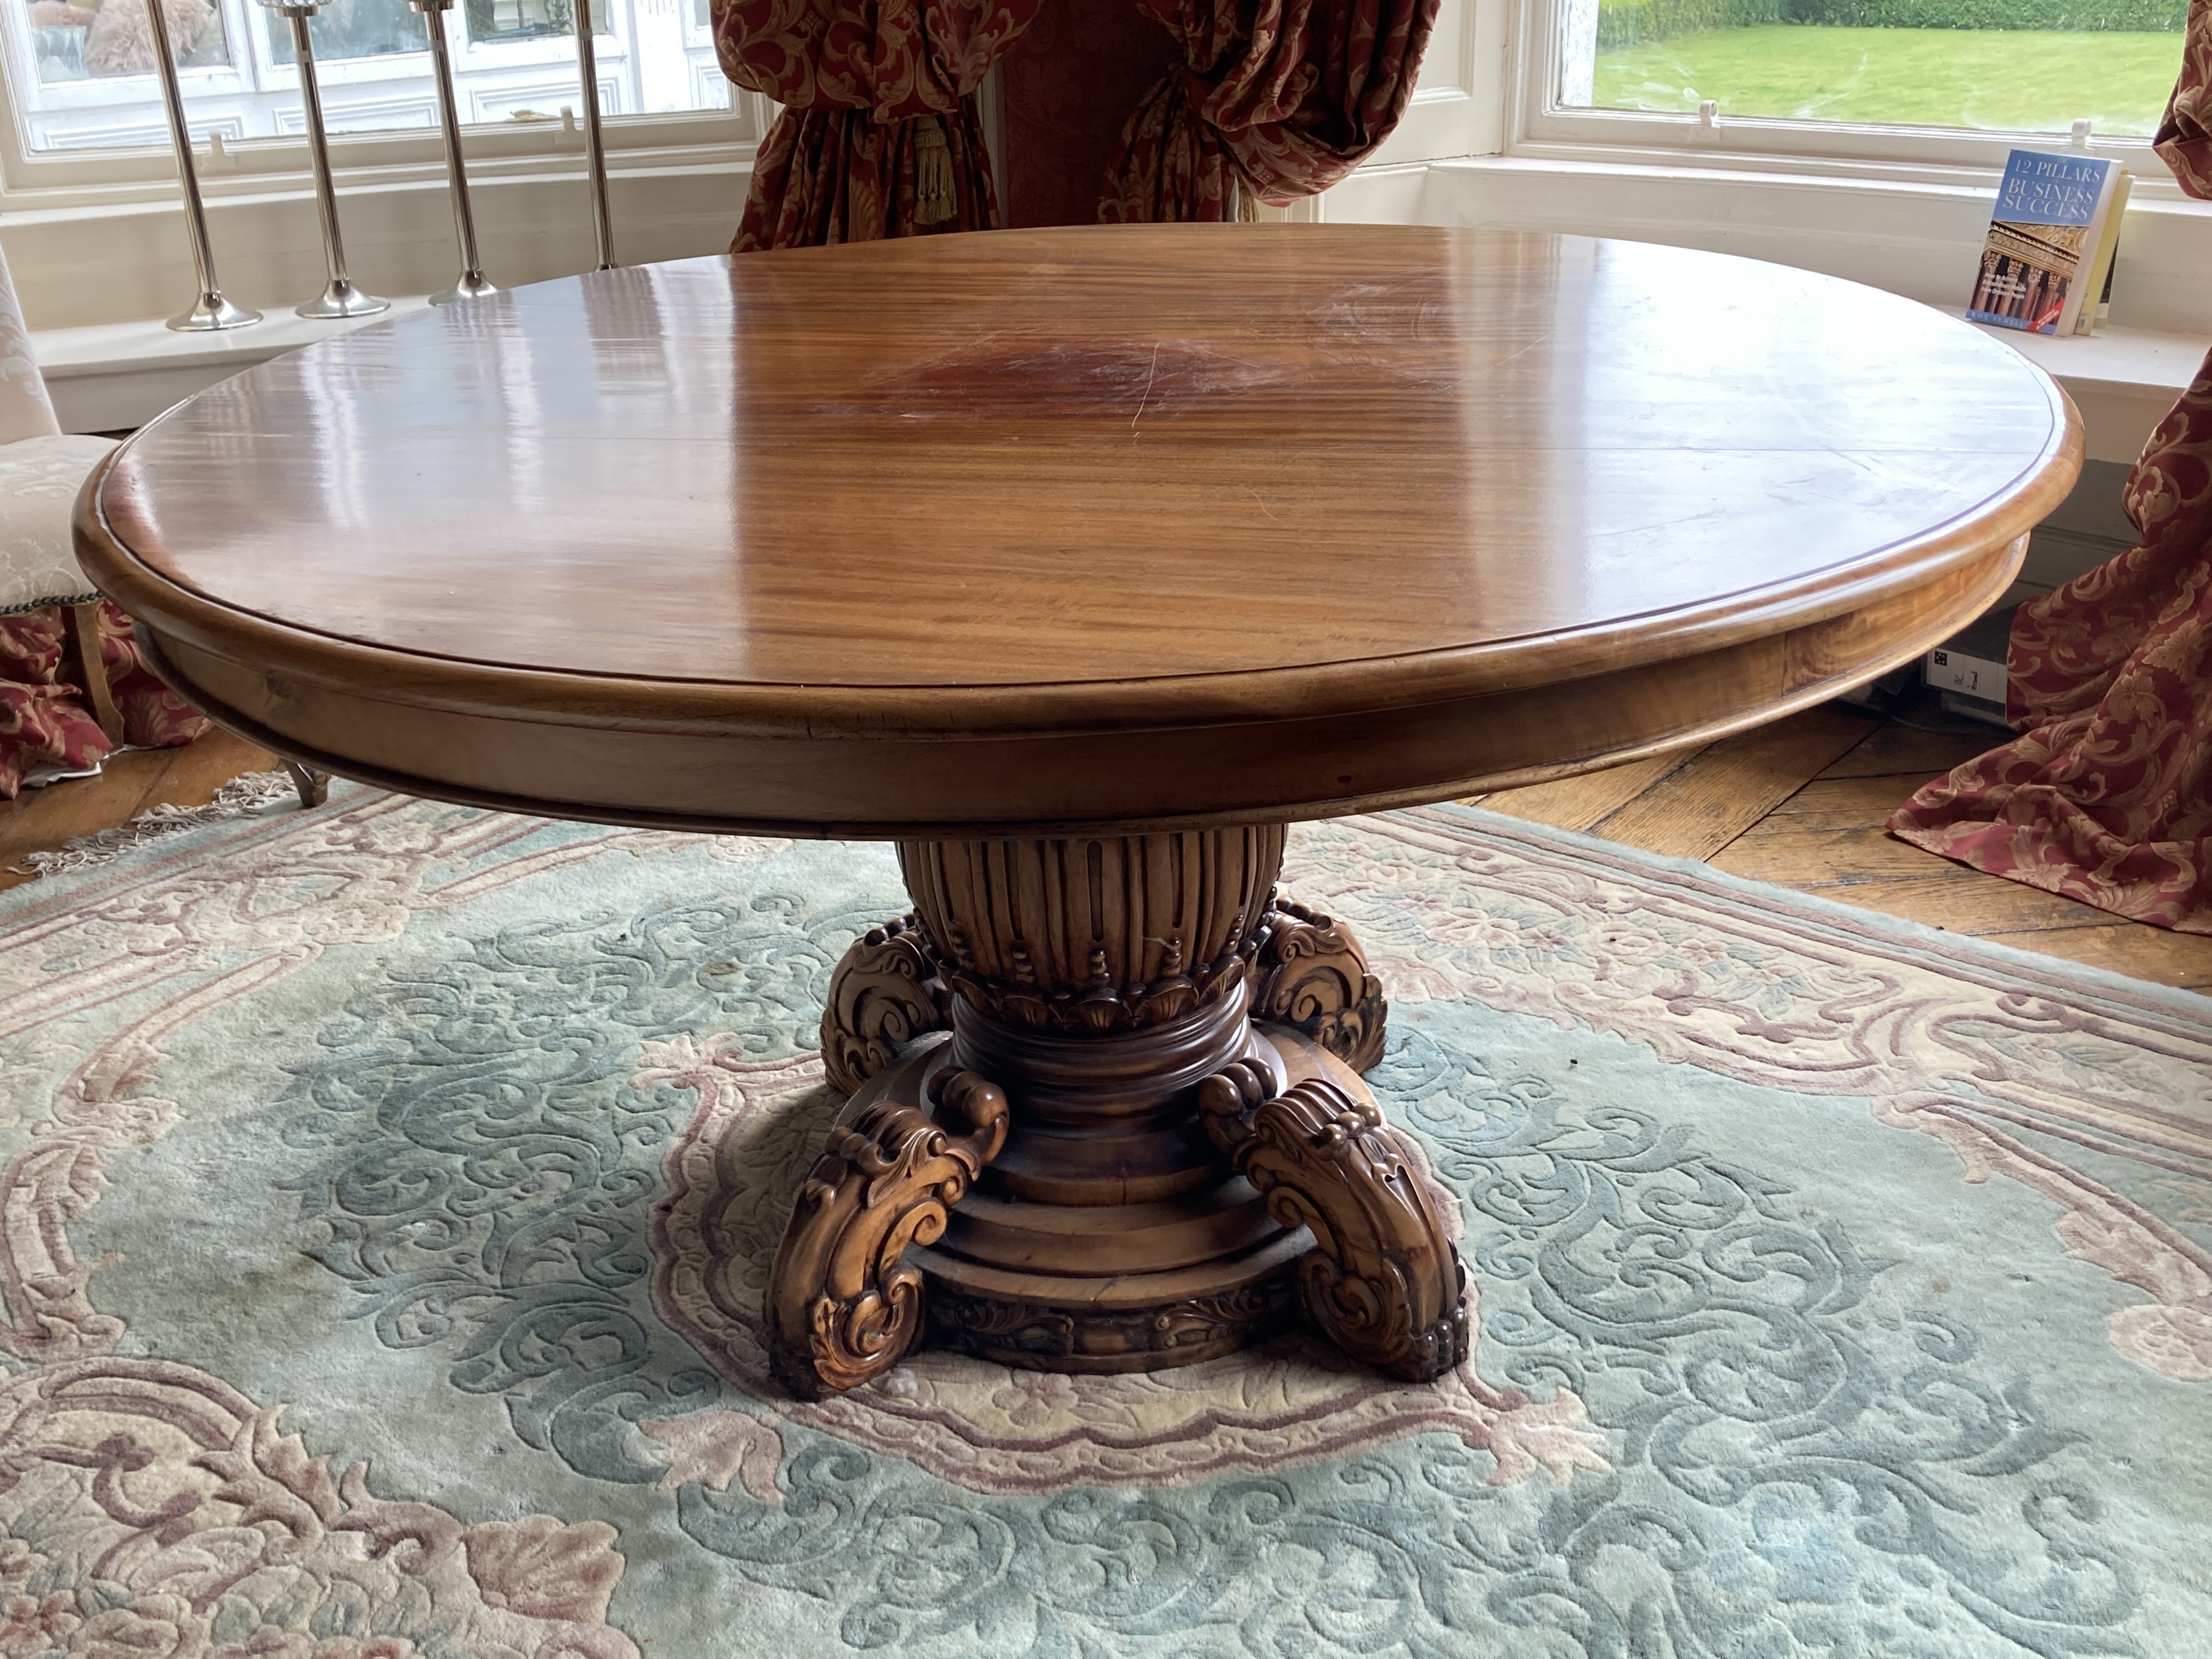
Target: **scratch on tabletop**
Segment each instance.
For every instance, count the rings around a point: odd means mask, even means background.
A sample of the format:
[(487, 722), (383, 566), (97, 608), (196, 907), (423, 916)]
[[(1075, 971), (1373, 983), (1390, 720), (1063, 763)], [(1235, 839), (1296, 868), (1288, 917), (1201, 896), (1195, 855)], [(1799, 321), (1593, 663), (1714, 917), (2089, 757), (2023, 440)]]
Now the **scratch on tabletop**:
[(1244, 489), (1260, 507), (1261, 511), (1272, 520), (1279, 521), (1277, 515), (1269, 507), (1266, 501), (1256, 489), (1249, 485), (1244, 485)]
[(1158, 359), (1161, 347), (1159, 343), (1156, 342), (1148, 369), (1146, 380), (1137, 410), (1133, 416), (1131, 424), (1133, 434), (1149, 400), (1149, 396), (1156, 377)]
[(1552, 331), (1547, 331), (1487, 366), (1484, 373), (1492, 373), (1541, 347), (1549, 344), (1553, 338)]

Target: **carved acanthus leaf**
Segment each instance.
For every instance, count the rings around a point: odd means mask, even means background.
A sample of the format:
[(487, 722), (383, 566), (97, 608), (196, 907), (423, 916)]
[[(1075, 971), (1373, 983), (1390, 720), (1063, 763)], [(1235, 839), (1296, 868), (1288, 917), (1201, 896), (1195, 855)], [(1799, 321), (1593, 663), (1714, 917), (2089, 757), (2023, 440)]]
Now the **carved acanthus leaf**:
[(1358, 1098), (1323, 1078), (1309, 1078), (1275, 1096), (1265, 1066), (1242, 1060), (1200, 1085), (1200, 1107), (1211, 1136), (1268, 1201), (1271, 1212), (1284, 1225), (1309, 1227), (1317, 1243), (1298, 1262), (1300, 1288), (1308, 1315), (1328, 1338), (1352, 1357), (1408, 1382), (1431, 1382), (1465, 1360), (1470, 1336), (1465, 1304), (1466, 1275), (1399, 1132), (1387, 1123), (1372, 1099)]
[(1378, 979), (1368, 969), (1364, 953), (1346, 926), (1300, 902), (1277, 896), (1267, 917), (1264, 941), (1254, 966), (1252, 1018), (1257, 1022), (1288, 1024), (1298, 1030), (1357, 1071), (1364, 1073), (1381, 1060), (1388, 1009)]
[(825, 1072), (832, 1088), (848, 1096), (895, 1059), (901, 1046), (922, 1035), (950, 1028), (950, 1007), (945, 987), (915, 918), (910, 915), (870, 931), (848, 949), (833, 975), (820, 1030)]
[(909, 1244), (934, 1243), (944, 1232), (947, 1212), (1005, 1145), (1009, 1111), (1003, 1092), (971, 1072), (938, 1071), (929, 1090), (935, 1114), (887, 1098), (869, 1107), (849, 1126), (835, 1132), (804, 1185), (771, 1274), (768, 1306), (770, 1364), (780, 1382), (804, 1399), (843, 1391), (874, 1379), (898, 1362), (923, 1329), (922, 1275), (902, 1260)]
[(1090, 985), (1079, 990), (1048, 990), (1019, 975), (1022, 957), (1016, 955), (1017, 977), (1010, 981), (993, 980), (954, 964), (945, 969), (944, 979), (950, 989), (982, 1012), (1013, 1025), (1095, 1034), (1148, 1028), (1170, 1022), (1216, 1002), (1245, 978), (1258, 945), (1257, 938), (1247, 938), (1218, 960), (1182, 971), (1179, 940), (1167, 940), (1168, 970), (1152, 981), (1118, 984), (1113, 980), (1103, 951), (1093, 951)]

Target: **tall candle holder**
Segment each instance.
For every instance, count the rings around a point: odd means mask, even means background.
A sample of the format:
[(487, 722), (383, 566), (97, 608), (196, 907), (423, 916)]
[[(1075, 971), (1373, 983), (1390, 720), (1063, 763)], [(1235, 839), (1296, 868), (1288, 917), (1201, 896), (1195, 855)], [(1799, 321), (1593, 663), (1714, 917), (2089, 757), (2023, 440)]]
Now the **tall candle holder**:
[(326, 128), (308, 22), (320, 10), (324, 0), (299, 0), (290, 4), (280, 0), (260, 0), (264, 6), (289, 20), (295, 47), (326, 266), (326, 288), (319, 298), (295, 307), (298, 316), (313, 319), (338, 319), (372, 315), (389, 309), (391, 301), (358, 289), (348, 276), (337, 213), (336, 191), (329, 155)]
[(429, 304), (442, 305), (496, 295), (500, 289), (486, 279), (482, 270), (469, 197), (454, 82), (444, 26), (444, 14), (451, 9), (452, 0), (406, 0), (410, 8), (423, 18), (429, 43), (448, 173), (449, 190), (462, 268), (460, 276), (451, 288), (429, 296)]
[(608, 200), (607, 177), (603, 141), (602, 121), (596, 76), (595, 46), (591, 0), (574, 0), (574, 21), (577, 33), (585, 137), (599, 270), (616, 269)]
[(167, 320), (167, 327), (178, 331), (212, 331), (246, 326), (262, 321), (261, 313), (234, 304), (222, 294), (216, 272), (208, 227), (170, 35), (161, 0), (147, 0), (150, 38), (181, 184), (187, 229), (200, 291), (192, 307)]

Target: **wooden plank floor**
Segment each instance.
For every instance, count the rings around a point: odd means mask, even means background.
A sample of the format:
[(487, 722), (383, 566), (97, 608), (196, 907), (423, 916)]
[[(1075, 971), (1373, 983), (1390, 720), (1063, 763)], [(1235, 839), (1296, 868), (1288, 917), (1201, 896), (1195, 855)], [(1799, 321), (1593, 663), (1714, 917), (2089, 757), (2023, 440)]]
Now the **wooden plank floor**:
[[(2180, 934), (2117, 919), (2096, 908), (1970, 870), (1887, 836), (1881, 827), (1891, 811), (1923, 782), (1992, 744), (1994, 728), (1920, 729), (1827, 705), (1691, 752), (1630, 763), (1611, 770), (1478, 798), (1486, 807), (1666, 854), (1706, 860), (1724, 871), (2015, 946), (2175, 986), (2212, 988), (2212, 937)], [(225, 733), (213, 731), (186, 748), (119, 755), (99, 777), (60, 783), (0, 804), (0, 889), (31, 878), (19, 866), (24, 854), (137, 816), (158, 804), (200, 805), (239, 772), (268, 769), (274, 757)]]
[(2212, 936), (2181, 934), (2117, 918), (2093, 907), (1974, 871), (1887, 836), (1885, 820), (1923, 783), (2002, 740), (1996, 728), (1965, 725), (1924, 730), (1827, 704), (1691, 753), (1633, 763), (1613, 771), (1478, 798), (1485, 807), (1666, 854), (1702, 859), (1727, 872), (2014, 946), (2177, 987), (2212, 988)]
[(21, 863), (27, 853), (58, 848), (71, 838), (125, 823), (160, 805), (197, 805), (209, 802), (225, 782), (241, 773), (265, 770), (276, 764), (272, 755), (214, 727), (198, 739), (180, 748), (133, 750), (111, 757), (99, 775), (22, 791), (13, 801), (0, 800), (0, 890), (34, 878)]

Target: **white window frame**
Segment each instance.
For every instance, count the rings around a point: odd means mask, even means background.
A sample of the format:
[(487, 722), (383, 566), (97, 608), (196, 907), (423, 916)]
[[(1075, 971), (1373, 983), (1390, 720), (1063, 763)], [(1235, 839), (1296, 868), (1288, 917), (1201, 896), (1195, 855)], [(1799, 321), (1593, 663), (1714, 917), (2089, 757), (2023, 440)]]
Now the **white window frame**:
[(1497, 152), (1504, 145), (1507, 58), (1506, 8), (1496, 0), (1443, 0), (1421, 66), (1418, 84), (1397, 129), (1363, 167), (1386, 170), (1412, 163)]
[[(27, 5), (17, 3), (0, 6), (0, 44), (3, 44), (12, 112), (14, 86), (40, 85), (40, 99), (46, 111), (67, 114), (112, 109), (156, 141), (165, 133), (158, 100), (151, 105), (151, 121), (146, 119), (152, 76), (116, 76), (40, 84)], [(252, 95), (257, 92), (252, 58), (251, 30), (241, 31), (252, 0), (219, 0), (216, 7), (230, 50), (230, 61), (225, 64), (182, 68), (179, 74), (189, 102)], [(219, 130), (228, 138), (244, 137), (242, 130), (219, 112), (209, 112), (194, 126), (196, 136)], [(151, 140), (143, 137), (131, 141), (134, 146)]]
[[(176, 190), (175, 166), (167, 139), (122, 147), (30, 149), (9, 92), (0, 88), (0, 208), (10, 212), (92, 210), (172, 200)], [(457, 68), (532, 70), (529, 103), (549, 112), (545, 120), (465, 121), (471, 175), (515, 177), (573, 170), (580, 152), (580, 134), (550, 111), (579, 101), (575, 49), (572, 36), (479, 46), (466, 40), (462, 8), (455, 6), (445, 19)], [(635, 44), (626, 32), (594, 15), (605, 143), (614, 170), (626, 164), (665, 167), (748, 155), (765, 134), (775, 106), (763, 97), (732, 87), (726, 108), (645, 114), (622, 114)], [(210, 201), (307, 188), (309, 174), (304, 134), (234, 140), (220, 114), (192, 120), (203, 188)], [(408, 183), (442, 173), (443, 152), (434, 125), (331, 136), (333, 166), (348, 189)], [(184, 70), (186, 90), (243, 95), (297, 88), (296, 70), (271, 62), (256, 0), (218, 0), (232, 45), (231, 66)], [(318, 64), (327, 97), (368, 83), (427, 78), (427, 54), (398, 53)], [(635, 0), (640, 12), (666, 13), (676, 25), (695, 86), (708, 90), (705, 70), (714, 67), (711, 37), (692, 21), (689, 0)], [(9, 18), (0, 23), (0, 48), (11, 88), (34, 81), (37, 64), (21, 0), (9, 0)], [(58, 84), (102, 88), (83, 101), (142, 106), (152, 76)], [(205, 142), (210, 128), (224, 134), (219, 154)]]
[[(1727, 116), (1708, 129), (1696, 115), (1565, 107), (1556, 96), (1562, 70), (1562, 29), (1556, 26), (1565, 0), (1507, 0), (1512, 17), (1506, 152), (1527, 159), (1745, 170), (1814, 179), (1823, 177), (1942, 185), (1984, 185), (2013, 148), (2066, 148), (2067, 135)], [(2121, 161), (2135, 176), (2137, 202), (2186, 201), (2145, 140), (2091, 134), (2089, 153)], [(2177, 71), (2184, 36), (2174, 34)]]

